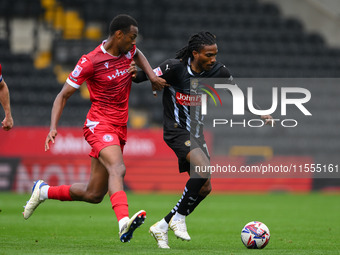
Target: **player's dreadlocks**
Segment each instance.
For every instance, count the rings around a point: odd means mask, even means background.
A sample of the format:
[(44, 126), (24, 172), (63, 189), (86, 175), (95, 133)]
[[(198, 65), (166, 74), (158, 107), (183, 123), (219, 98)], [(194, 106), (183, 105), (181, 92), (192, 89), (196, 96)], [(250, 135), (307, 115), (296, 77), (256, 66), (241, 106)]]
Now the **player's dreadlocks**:
[(209, 32), (200, 32), (190, 37), (192, 38), (189, 39), (188, 45), (176, 52), (176, 59), (181, 59), (181, 61), (187, 62), (189, 58), (193, 58), (193, 56), (192, 51), (196, 51), (198, 52), (206, 45), (212, 45), (216, 43), (216, 36)]

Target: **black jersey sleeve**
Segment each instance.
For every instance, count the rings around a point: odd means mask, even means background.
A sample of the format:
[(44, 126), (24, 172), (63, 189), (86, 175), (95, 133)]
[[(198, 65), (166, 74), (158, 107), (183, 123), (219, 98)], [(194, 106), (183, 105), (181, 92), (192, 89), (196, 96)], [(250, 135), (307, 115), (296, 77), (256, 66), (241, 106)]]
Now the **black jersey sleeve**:
[(140, 70), (142, 71), (138, 71), (136, 76), (134, 80), (133, 78), (133, 82), (138, 83), (148, 80), (148, 78), (144, 71)]
[[(176, 61), (172, 59), (168, 59), (162, 63), (154, 69), (153, 70), (156, 75), (163, 78), (168, 81), (172, 79), (175, 73), (176, 65)], [(136, 77), (133, 81), (133, 82), (138, 83), (148, 80), (148, 78), (144, 71), (138, 71)]]
[(232, 78), (233, 79), (231, 74), (227, 67), (224, 65), (220, 68), (220, 77), (222, 78), (226, 78), (231, 80), (232, 82)]
[(176, 70), (178, 66), (178, 60), (172, 59), (168, 59), (155, 68), (154, 71), (155, 72), (157, 76), (159, 76), (163, 78), (168, 82), (174, 79), (175, 78)]
[[(220, 69), (220, 77), (229, 79), (228, 80), (229, 84), (233, 84), (233, 85), (237, 86), (237, 85), (233, 79), (232, 74), (231, 76), (230, 72), (227, 67), (223, 65)], [(245, 102), (244, 106), (246, 110), (246, 111), (250, 112), (247, 102), (247, 97), (245, 93)], [(260, 110), (261, 110), (261, 107), (255, 102), (253, 102), (254, 108)], [(230, 95), (232, 93), (228, 90), (227, 90)]]

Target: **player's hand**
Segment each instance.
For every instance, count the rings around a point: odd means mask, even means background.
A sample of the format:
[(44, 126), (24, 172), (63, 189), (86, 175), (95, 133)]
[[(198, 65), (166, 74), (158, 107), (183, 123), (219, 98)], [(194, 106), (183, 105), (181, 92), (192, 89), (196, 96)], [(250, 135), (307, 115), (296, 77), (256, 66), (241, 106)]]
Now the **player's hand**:
[(132, 61), (128, 70), (128, 73), (131, 73), (133, 81), (136, 77), (137, 75), (137, 67), (135, 61)]
[(271, 115), (262, 115), (261, 118), (263, 120), (265, 120), (265, 125), (271, 125), (272, 127), (275, 126), (275, 121)]
[(2, 128), (6, 131), (8, 131), (13, 127), (14, 123), (12, 116), (6, 116), (2, 122)]
[(165, 87), (167, 87), (171, 85), (167, 84), (166, 80), (160, 77), (156, 76), (152, 79), (150, 79), (152, 86), (152, 88), (154, 96), (157, 96), (157, 92), (155, 91), (160, 91)]
[(55, 130), (50, 130), (50, 132), (49, 132), (45, 141), (45, 151), (47, 151), (51, 148), (49, 148), (49, 144), (51, 141), (54, 145), (55, 142), (55, 139), (57, 135), (57, 130), (53, 129)]

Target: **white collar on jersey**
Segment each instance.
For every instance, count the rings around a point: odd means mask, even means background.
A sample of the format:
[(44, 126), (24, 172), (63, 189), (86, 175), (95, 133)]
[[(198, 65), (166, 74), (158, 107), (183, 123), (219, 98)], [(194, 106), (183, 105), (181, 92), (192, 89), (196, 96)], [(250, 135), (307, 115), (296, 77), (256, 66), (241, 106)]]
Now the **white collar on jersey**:
[(108, 40), (103, 40), (102, 44), (101, 45), (101, 49), (104, 54), (108, 54), (113, 57), (115, 58), (119, 58), (121, 56), (119, 55), (120, 56), (115, 56), (109, 53), (105, 50), (104, 45), (107, 41)]
[[(191, 68), (190, 64), (191, 66), (191, 58), (188, 58), (187, 70), (188, 72), (191, 76), (195, 76), (192, 71)], [(198, 75), (202, 75), (205, 71), (203, 71)]]

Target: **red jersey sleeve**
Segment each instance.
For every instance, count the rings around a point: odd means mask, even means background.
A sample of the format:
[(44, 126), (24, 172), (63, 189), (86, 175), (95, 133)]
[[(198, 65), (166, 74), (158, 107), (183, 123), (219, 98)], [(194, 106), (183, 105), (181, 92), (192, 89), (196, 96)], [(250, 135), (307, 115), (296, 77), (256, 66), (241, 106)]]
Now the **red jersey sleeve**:
[(77, 89), (81, 86), (81, 84), (93, 75), (93, 65), (89, 58), (85, 55), (79, 59), (79, 60), (73, 71), (72, 71), (68, 77), (66, 82), (73, 87)]

